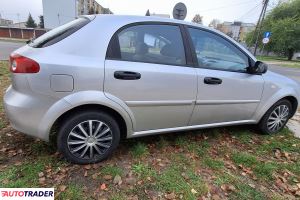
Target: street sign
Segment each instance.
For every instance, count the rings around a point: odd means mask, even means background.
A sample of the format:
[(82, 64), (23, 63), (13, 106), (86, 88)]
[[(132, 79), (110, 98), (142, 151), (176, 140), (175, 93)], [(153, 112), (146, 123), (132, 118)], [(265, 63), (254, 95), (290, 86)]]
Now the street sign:
[(262, 43), (265, 44), (269, 43), (270, 39), (268, 38), (263, 38)]
[(173, 18), (175, 19), (184, 20), (186, 18), (187, 12), (187, 8), (185, 4), (180, 2), (181, 3), (177, 3), (174, 8), (173, 11)]
[(271, 32), (264, 32), (264, 38), (270, 38), (271, 34)]

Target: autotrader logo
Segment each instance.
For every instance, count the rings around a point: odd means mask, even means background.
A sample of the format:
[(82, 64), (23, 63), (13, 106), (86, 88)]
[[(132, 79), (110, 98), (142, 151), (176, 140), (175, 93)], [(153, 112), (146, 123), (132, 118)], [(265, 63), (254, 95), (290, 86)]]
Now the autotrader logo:
[(54, 200), (54, 188), (0, 188), (0, 199), (7, 200), (22, 200), (26, 199), (35, 200)]

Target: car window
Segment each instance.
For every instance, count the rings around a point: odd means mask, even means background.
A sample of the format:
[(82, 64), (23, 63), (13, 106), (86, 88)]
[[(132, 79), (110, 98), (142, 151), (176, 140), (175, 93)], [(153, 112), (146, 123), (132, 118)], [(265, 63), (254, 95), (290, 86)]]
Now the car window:
[(122, 60), (139, 62), (156, 63), (162, 64), (181, 65), (186, 65), (185, 52), (183, 42), (181, 35), (180, 29), (178, 26), (168, 25), (135, 25), (137, 26), (132, 26), (123, 30), (117, 35), (119, 41), (121, 61)]
[(91, 21), (89, 18), (82, 17), (65, 24), (54, 29), (53, 29), (50, 31), (37, 38), (30, 43), (29, 42), (29, 46), (36, 48), (40, 48), (49, 46), (56, 43), (69, 36), (87, 24)]
[(203, 67), (204, 68), (221, 70), (241, 72), (246, 72), (246, 69), (249, 65), (248, 61), (248, 57), (232, 44), (220, 36), (206, 31), (198, 30), (200, 29), (189, 28), (189, 33), (190, 33), (197, 57), (199, 67)]

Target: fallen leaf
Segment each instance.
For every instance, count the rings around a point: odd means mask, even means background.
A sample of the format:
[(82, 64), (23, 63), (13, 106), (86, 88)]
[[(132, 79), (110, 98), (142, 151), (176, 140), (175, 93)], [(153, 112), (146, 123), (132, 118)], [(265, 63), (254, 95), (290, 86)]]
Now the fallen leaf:
[(111, 180), (112, 178), (112, 176), (110, 175), (105, 175), (103, 178), (106, 180)]
[(276, 149), (274, 155), (275, 153), (275, 157), (278, 159), (282, 158), (281, 157), (281, 153), (279, 149)]
[(44, 176), (44, 174), (45, 173), (41, 172), (39, 173), (38, 174), (38, 175), (40, 178)]
[(101, 184), (100, 188), (101, 190), (105, 190), (107, 188), (106, 185), (107, 184), (102, 183), (104, 184)]
[(44, 177), (40, 178), (39, 177), (39, 182), (40, 184), (44, 184), (46, 180), (46, 178)]
[(87, 177), (88, 176), (88, 172), (86, 171), (85, 170), (84, 177)]
[(230, 191), (235, 191), (236, 189), (233, 185), (229, 185), (227, 190)]
[(121, 176), (117, 175), (114, 177), (113, 183), (116, 184), (120, 185), (122, 182)]
[(65, 185), (60, 185), (59, 188), (60, 191), (63, 192), (66, 190), (67, 186)]
[(284, 156), (287, 160), (291, 160), (290, 155), (288, 152), (284, 152), (283, 154)]
[(22, 164), (22, 162), (18, 161), (13, 165), (17, 166), (21, 166)]
[(176, 197), (175, 193), (168, 193), (170, 194), (166, 194), (164, 195), (166, 199), (171, 200), (176, 198)]
[(125, 179), (126, 184), (131, 185), (135, 185), (136, 181), (137, 180), (133, 177), (130, 177)]
[(83, 167), (87, 170), (91, 169), (91, 165), (86, 165)]
[(95, 179), (93, 180), (97, 179), (98, 174), (96, 173), (92, 175), (92, 179)]
[(280, 176), (278, 178), (284, 183), (288, 182), (286, 181), (288, 180), (284, 177)]
[(197, 194), (197, 191), (195, 189), (191, 189), (192, 194)]
[(221, 200), (221, 196), (220, 198), (219, 196), (215, 194), (212, 196), (212, 200)]

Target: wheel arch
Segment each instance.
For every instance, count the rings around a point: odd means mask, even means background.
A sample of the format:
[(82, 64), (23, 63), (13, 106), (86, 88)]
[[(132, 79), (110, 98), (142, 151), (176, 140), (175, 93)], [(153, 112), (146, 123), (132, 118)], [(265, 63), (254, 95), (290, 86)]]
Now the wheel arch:
[(126, 138), (127, 136), (128, 127), (125, 120), (121, 114), (114, 109), (104, 105), (98, 104), (85, 104), (77, 106), (76, 106), (60, 115), (55, 121), (51, 127), (49, 136), (49, 140), (53, 143), (56, 143), (56, 141), (58, 130), (61, 125), (61, 123), (65, 120), (70, 116), (74, 114), (79, 112), (83, 112), (88, 110), (99, 111), (104, 112), (112, 116), (117, 122), (119, 126), (121, 135), (121, 138)]
[(264, 112), (260, 112), (260, 114), (258, 118), (257, 122), (260, 122), (263, 117), (268, 110), (275, 104), (280, 101), (285, 99), (291, 102), (292, 106), (292, 112), (291, 116), (292, 116), (297, 112), (298, 104), (298, 100), (295, 96), (291, 95), (287, 95), (280, 98), (276, 98), (278, 99), (272, 101), (267, 107), (261, 108), (263, 111)]
[(298, 101), (296, 97), (292, 96), (287, 96), (283, 98), (280, 100), (286, 99), (291, 102), (292, 106), (293, 111), (292, 109), (292, 115), (290, 116), (293, 116), (297, 111), (298, 105)]

